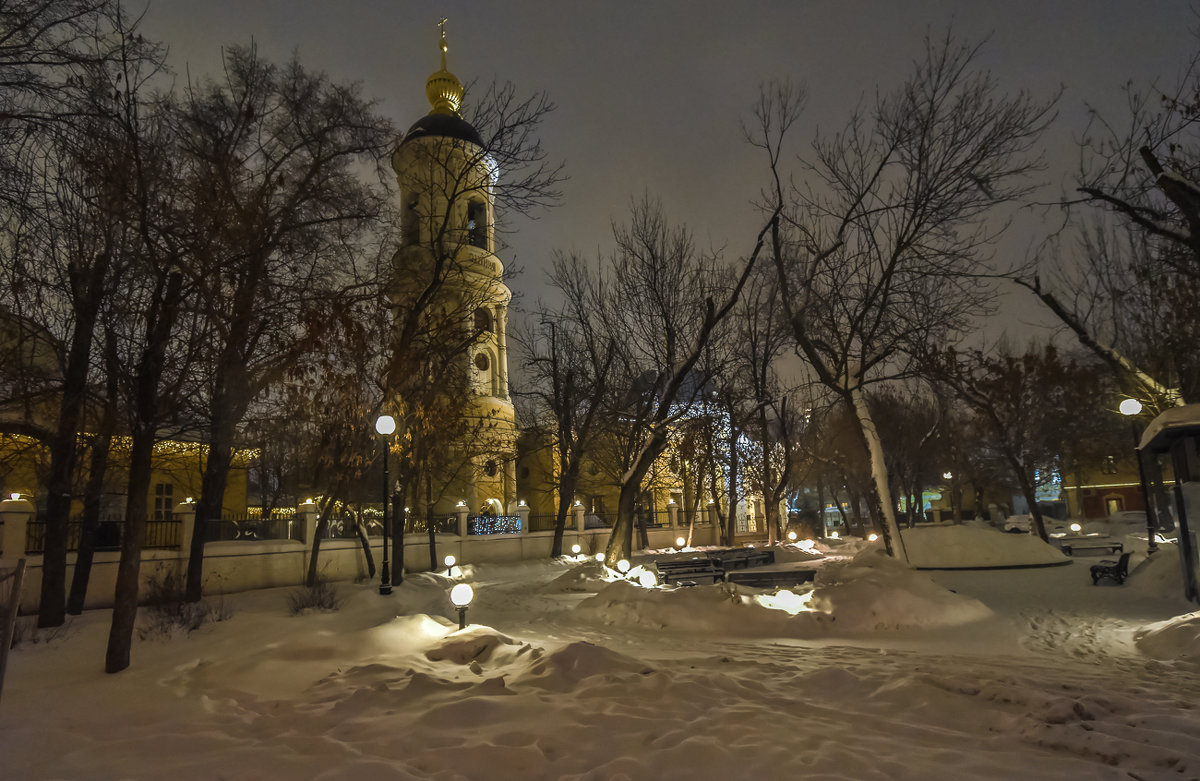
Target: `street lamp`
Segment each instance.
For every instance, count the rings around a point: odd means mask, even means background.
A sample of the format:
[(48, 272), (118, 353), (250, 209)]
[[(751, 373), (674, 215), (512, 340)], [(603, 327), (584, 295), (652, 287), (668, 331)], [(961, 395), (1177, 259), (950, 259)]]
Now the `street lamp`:
[(384, 414), (378, 417), (375, 423), (375, 429), (383, 438), (384, 447), (382, 492), (383, 506), (383, 555), (379, 591), (380, 595), (387, 595), (392, 593), (391, 577), (389, 567), (389, 489), (390, 485), (389, 464), (390, 438), (396, 429), (396, 421), (392, 416)]
[(1143, 406), (1137, 399), (1127, 398), (1120, 402), (1119, 411), (1130, 419), (1134, 450), (1134, 455), (1137, 463), (1141, 488), (1146, 515), (1149, 542), (1146, 555), (1151, 555), (1158, 551), (1156, 539), (1157, 530), (1143, 461), (1140, 449), (1140, 433), (1135, 416), (1141, 413)]
[(444, 561), (447, 571), (447, 577), (452, 577), (452, 570), (456, 562), (455, 556), (451, 554), (445, 555)]
[(466, 610), (473, 598), (473, 589), (468, 583), (459, 583), (453, 587), (450, 593), (450, 598), (451, 602), (458, 611), (459, 617), (459, 630), (465, 629), (466, 625)]

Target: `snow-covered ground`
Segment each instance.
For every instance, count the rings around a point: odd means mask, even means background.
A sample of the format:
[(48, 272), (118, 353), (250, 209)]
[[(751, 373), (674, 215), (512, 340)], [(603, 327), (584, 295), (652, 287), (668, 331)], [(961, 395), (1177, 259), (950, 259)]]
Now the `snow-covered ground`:
[(339, 611), (289, 615), (289, 588), (226, 596), (232, 617), (192, 633), (135, 642), (132, 668), (115, 676), (101, 672), (109, 613), (85, 614), (51, 640), (23, 643), (12, 655), (0, 709), (0, 778), (11, 779), (845, 779), (1200, 779), (1200, 614), (1178, 596), (1178, 564), (1170, 548), (1143, 565), (1136, 556), (1128, 584), (1092, 586), (1087, 566), (1099, 557), (1079, 556), (1072, 564), (1033, 569), (919, 572), (898, 565), (868, 545), (816, 546), (824, 560), (789, 546), (779, 558), (818, 568), (815, 585), (774, 593), (716, 585), (645, 589), (590, 562), (535, 562), (462, 568), (477, 593), (466, 630), (458, 632), (446, 577), (415, 574), (386, 598), (372, 584), (338, 584), (344, 603)]

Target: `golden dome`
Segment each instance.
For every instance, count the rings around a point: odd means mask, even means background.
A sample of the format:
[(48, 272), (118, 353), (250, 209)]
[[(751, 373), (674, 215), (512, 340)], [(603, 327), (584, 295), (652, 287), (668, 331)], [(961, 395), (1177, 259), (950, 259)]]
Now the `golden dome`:
[(431, 113), (457, 115), (463, 98), (464, 90), (460, 80), (446, 69), (446, 53), (448, 48), (445, 35), (445, 18), (439, 22), (440, 33), (441, 69), (430, 76), (426, 85), (426, 95), (432, 107)]

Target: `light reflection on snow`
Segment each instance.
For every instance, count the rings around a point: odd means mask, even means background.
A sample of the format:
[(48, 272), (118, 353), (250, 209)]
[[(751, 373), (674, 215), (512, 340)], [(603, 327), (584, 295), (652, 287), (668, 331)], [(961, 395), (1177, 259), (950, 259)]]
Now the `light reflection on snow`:
[(770, 609), (785, 611), (790, 615), (796, 615), (801, 612), (816, 612), (816, 608), (812, 606), (813, 591), (808, 591), (803, 594), (799, 595), (789, 590), (783, 589), (774, 594), (764, 594), (754, 595), (753, 599), (761, 606)]

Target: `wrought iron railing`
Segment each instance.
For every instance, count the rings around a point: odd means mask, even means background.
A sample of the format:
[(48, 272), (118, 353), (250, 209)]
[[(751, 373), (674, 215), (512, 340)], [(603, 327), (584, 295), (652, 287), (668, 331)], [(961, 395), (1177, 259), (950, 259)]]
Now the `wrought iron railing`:
[[(145, 549), (169, 549), (179, 547), (181, 522), (176, 520), (149, 520), (146, 526), (146, 534)], [(119, 550), (124, 536), (125, 518), (106, 517), (100, 520), (97, 530), (96, 550), (101, 551)], [(31, 520), (27, 523), (25, 552), (31, 554), (40, 554), (45, 552), (46, 522), (44, 518)], [(67, 551), (77, 551), (82, 537), (83, 521), (79, 518), (74, 518), (68, 521), (67, 532)]]
[(520, 533), (521, 527), (520, 517), (515, 515), (511, 516), (503, 515), (468, 516), (467, 531), (468, 535), (477, 535), (514, 534)]
[(289, 540), (304, 541), (304, 523), (295, 515), (265, 518), (257, 517), (225, 517), (219, 520), (209, 519), (205, 524), (205, 542), (234, 541), (256, 541)]

